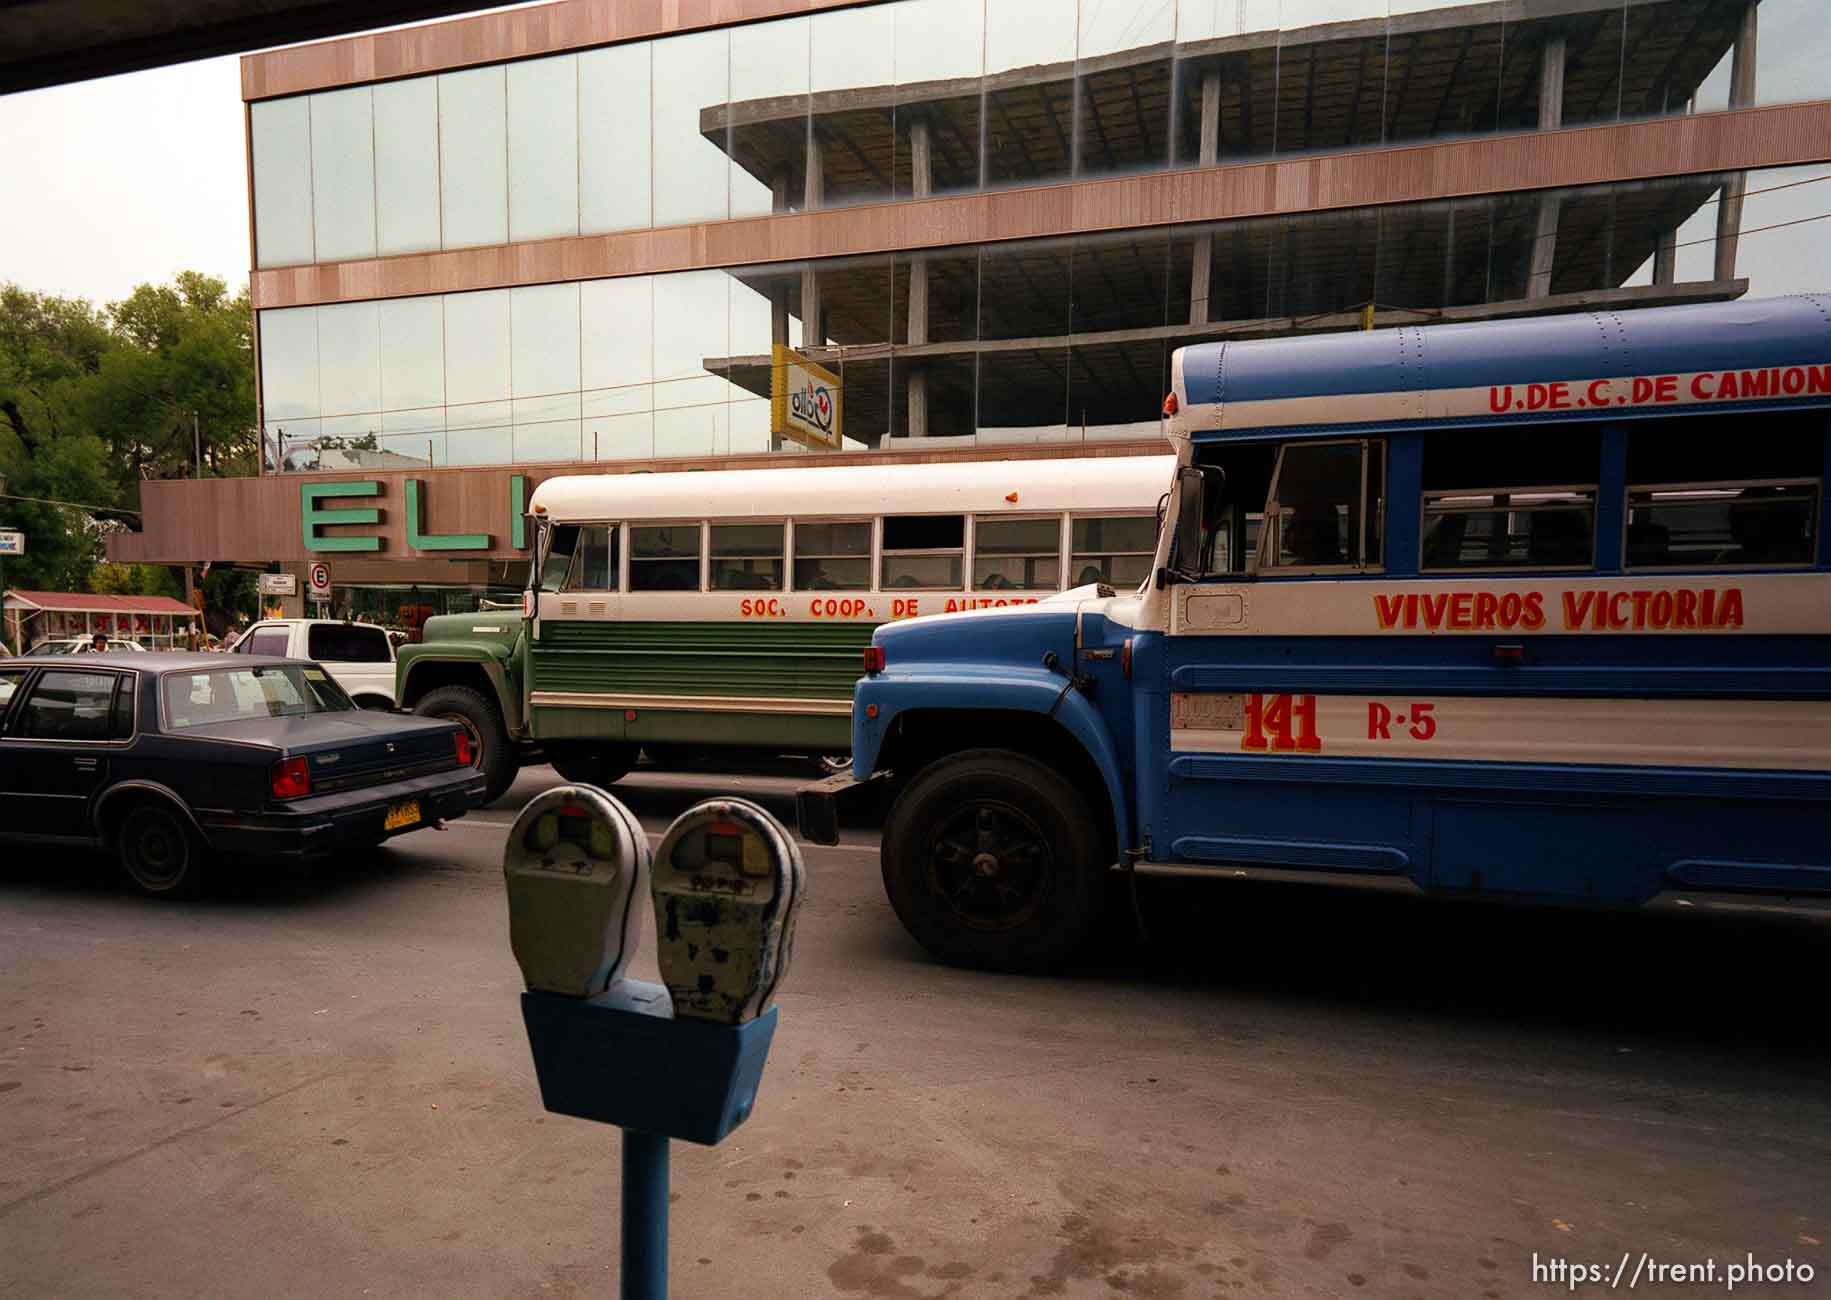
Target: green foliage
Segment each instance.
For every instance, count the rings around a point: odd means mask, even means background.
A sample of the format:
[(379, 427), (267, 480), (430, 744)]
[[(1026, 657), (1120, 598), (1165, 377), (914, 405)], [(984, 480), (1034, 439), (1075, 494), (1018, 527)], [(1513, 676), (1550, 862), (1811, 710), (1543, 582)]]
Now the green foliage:
[[(0, 286), (0, 470), (7, 495), (73, 503), (76, 507), (0, 498), (0, 526), (27, 532), (27, 556), (6, 562), (4, 581), (8, 587), (183, 596), (182, 573), (158, 567), (105, 564), (105, 535), (133, 521), (143, 479), (244, 474), (256, 472), (251, 312), (246, 290), (232, 296), (220, 279), (185, 271), (169, 285), (143, 284), (124, 300), (99, 311), (86, 301), (36, 294), (10, 284)], [(204, 584), (213, 613), (253, 608), (253, 578), (218, 569)]]

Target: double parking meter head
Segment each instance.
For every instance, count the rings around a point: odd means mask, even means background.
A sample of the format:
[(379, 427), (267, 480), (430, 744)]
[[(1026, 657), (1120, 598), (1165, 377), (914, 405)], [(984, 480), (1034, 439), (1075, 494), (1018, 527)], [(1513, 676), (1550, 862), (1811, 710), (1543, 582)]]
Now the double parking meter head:
[(635, 816), (617, 800), (596, 787), (573, 785), (551, 788), (528, 803), (510, 829), (504, 864), (510, 910), (511, 944), (529, 990), (583, 997), (596, 996), (619, 979), (638, 948), (636, 900), (648, 889), (652, 858), (646, 837)]
[(770, 1006), (790, 959), (795, 919), (805, 895), (805, 871), (797, 846), (782, 825), (765, 810), (744, 799), (708, 799), (685, 812), (669, 827), (655, 855), (652, 876), (653, 903), (658, 936), (658, 961), (676, 1015), (736, 1025), (755, 1018)]

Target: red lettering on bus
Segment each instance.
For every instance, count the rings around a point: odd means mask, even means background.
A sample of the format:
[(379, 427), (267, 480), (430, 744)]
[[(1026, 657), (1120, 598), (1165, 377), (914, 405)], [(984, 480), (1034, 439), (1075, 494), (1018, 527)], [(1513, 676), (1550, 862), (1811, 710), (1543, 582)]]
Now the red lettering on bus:
[(1633, 627), (1638, 630), (1645, 628), (1647, 607), (1652, 598), (1652, 592), (1647, 590), (1639, 590), (1632, 593), (1633, 611)]
[(1711, 400), (1714, 394), (1711, 389), (1706, 386), (1707, 382), (1714, 379), (1714, 375), (1710, 372), (1703, 372), (1695, 375), (1690, 386), (1692, 396), (1699, 400)]
[(1545, 627), (1546, 619), (1543, 609), (1543, 593), (1536, 591), (1526, 593), (1523, 599), (1524, 607), (1520, 625), (1527, 630), (1537, 630)]
[(1393, 714), (1390, 708), (1378, 702), (1369, 702), (1367, 740), (1390, 740), (1390, 726)]
[(1597, 593), (1590, 591), (1577, 592), (1567, 591), (1562, 594), (1564, 622), (1565, 630), (1577, 630), (1582, 627), (1595, 600)]
[(1473, 626), (1477, 629), (1493, 629), (1496, 625), (1496, 619), (1500, 601), (1492, 592), (1477, 592), (1474, 597)]
[(1677, 375), (1664, 375), (1657, 378), (1655, 392), (1657, 401), (1663, 403), (1677, 401), (1676, 387), (1677, 383)]
[(1450, 601), (1449, 627), (1458, 630), (1467, 630), (1472, 627), (1471, 606), (1474, 596), (1469, 592), (1460, 592), (1452, 595)]
[(1650, 619), (1655, 628), (1664, 629), (1672, 624), (1674, 605), (1673, 593), (1666, 591), (1659, 591), (1652, 596)]
[(1405, 597), (1397, 594), (1374, 593), (1374, 601), (1377, 623), (1382, 630), (1388, 630), (1397, 625), (1405, 604)]
[(1806, 390), (1809, 395), (1831, 394), (1831, 364), (1806, 367)]
[(1490, 406), (1491, 412), (1498, 413), (1511, 409), (1513, 403), (1512, 388), (1510, 384), (1503, 386), (1495, 386), (1490, 388)]
[(1688, 589), (1681, 589), (1676, 593), (1673, 626), (1683, 628), (1694, 628), (1698, 627), (1697, 614), (1698, 597), (1696, 592)]
[(1450, 599), (1449, 593), (1441, 593), (1436, 596), (1422, 595), (1419, 601), (1422, 611), (1422, 622), (1426, 629), (1434, 631), (1442, 626), (1444, 615)]
[(1743, 605), (1743, 597), (1740, 588), (1731, 588), (1723, 592), (1721, 606), (1718, 615), (1718, 626), (1725, 628), (1740, 628), (1744, 626)]

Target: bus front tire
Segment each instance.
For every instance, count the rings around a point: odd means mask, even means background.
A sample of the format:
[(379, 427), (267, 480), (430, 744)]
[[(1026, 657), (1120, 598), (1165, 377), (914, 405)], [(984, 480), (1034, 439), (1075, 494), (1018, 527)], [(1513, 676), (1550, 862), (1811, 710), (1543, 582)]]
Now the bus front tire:
[(548, 744), (548, 759), (560, 776), (570, 783), (607, 787), (621, 779), (635, 766), (639, 752), (638, 745), (607, 742), (598, 744), (556, 746)]
[(488, 698), (473, 688), (462, 686), (446, 686), (429, 691), (415, 706), (414, 714), (457, 722), (468, 734), (474, 755), (473, 764), (486, 776), (485, 804), (492, 803), (509, 789), (518, 773), (518, 763), (500, 712)]
[(1085, 797), (1053, 769), (1022, 754), (988, 748), (951, 756), (922, 769), (897, 798), (882, 829), (882, 874), (889, 900), (905, 928), (932, 954), (952, 964), (1012, 972), (1038, 972), (1060, 967), (1082, 951), (1103, 917), (1105, 893), (1102, 839)]

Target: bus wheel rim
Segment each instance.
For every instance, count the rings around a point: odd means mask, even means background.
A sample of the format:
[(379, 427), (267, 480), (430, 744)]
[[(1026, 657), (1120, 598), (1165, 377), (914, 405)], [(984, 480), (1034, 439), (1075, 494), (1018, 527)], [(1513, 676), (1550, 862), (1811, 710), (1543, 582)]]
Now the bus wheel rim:
[(930, 836), (925, 857), (928, 886), (933, 896), (966, 928), (984, 932), (1008, 932), (1030, 923), (1047, 903), (1054, 880), (1054, 855), (1047, 836), (1034, 818), (1010, 803), (990, 799), (968, 801), (951, 812)]

